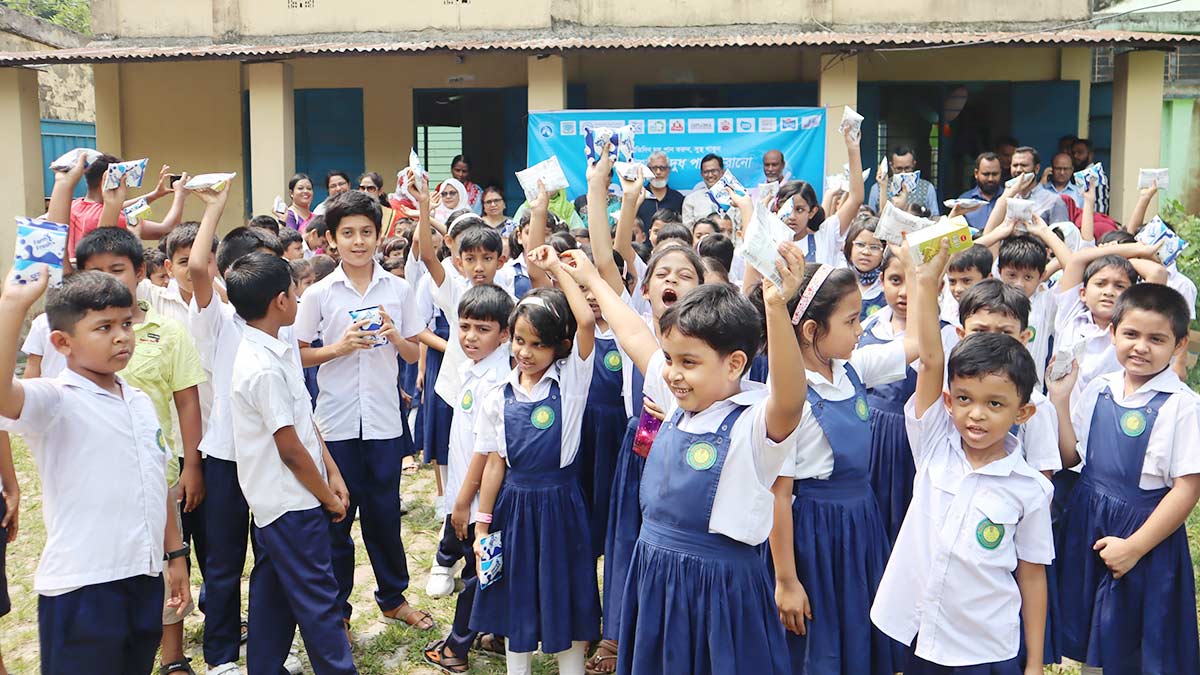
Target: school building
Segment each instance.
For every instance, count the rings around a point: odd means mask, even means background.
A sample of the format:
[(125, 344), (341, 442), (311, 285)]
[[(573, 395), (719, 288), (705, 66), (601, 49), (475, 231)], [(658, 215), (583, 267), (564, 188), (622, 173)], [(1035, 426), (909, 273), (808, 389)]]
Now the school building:
[[(222, 227), (235, 227), (248, 214), (268, 212), (295, 170), (317, 178), (318, 200), (324, 197), (320, 178), (330, 169), (379, 171), (389, 184), (414, 146), (429, 159), (435, 179), (453, 149), (470, 155), (474, 182), (515, 185), (514, 172), (526, 166), (526, 114), (529, 110), (828, 105), (826, 174), (838, 171), (846, 158), (836, 131), (843, 104), (864, 113), (863, 164), (875, 166), (886, 146), (913, 146), (922, 172), (950, 197), (971, 186), (972, 158), (1005, 135), (1041, 149), (1045, 166), (1063, 134), (1093, 138), (1113, 181), (1112, 212), (1120, 219), (1135, 199), (1138, 168), (1161, 166), (1165, 62), (1178, 47), (1200, 44), (1200, 37), (1154, 31), (1096, 27), (1091, 0), (1028, 0), (1004, 7), (988, 0), (909, 0), (892, 4), (870, 0), (529, 0), (521, 3), (467, 0), (93, 0), (93, 40), (84, 46), (0, 54), (0, 140), (10, 166), (0, 192), (0, 213), (42, 212), (44, 156), (39, 145), (38, 69), (74, 64), (89, 64), (94, 76), (96, 147), (128, 159), (150, 156), (151, 171), (163, 162), (190, 172), (238, 171), (231, 202)], [(1110, 59), (1111, 83), (1093, 88), (1098, 52)], [(190, 203), (187, 218), (199, 217), (200, 203)], [(169, 199), (154, 206), (161, 218)], [(0, 229), (11, 240), (11, 224)]]

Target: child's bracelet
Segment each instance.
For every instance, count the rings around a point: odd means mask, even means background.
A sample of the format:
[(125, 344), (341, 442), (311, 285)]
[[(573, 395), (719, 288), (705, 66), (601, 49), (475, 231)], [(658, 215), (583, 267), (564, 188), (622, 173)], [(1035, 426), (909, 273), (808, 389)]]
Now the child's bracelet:
[(489, 513), (477, 512), (474, 515), (474, 520), (478, 522), (490, 524), (493, 520), (493, 514)]

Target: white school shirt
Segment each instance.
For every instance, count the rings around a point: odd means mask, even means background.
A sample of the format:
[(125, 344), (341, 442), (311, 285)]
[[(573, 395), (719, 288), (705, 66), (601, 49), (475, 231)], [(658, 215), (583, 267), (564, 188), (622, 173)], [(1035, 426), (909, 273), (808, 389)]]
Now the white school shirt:
[(1056, 409), (1053, 403), (1035, 387), (1031, 394), (1030, 402), (1037, 407), (1031, 418), (1019, 427), (1016, 437), (1020, 442), (1025, 460), (1035, 470), (1056, 472), (1062, 469), (1061, 456), (1058, 443), (1059, 427)]
[(939, 295), (939, 316), (940, 320), (944, 321), (957, 328), (962, 328), (959, 313), (959, 303), (954, 297), (949, 288), (949, 284), (947, 281)]
[(648, 268), (648, 264), (642, 260), (640, 256), (634, 255), (633, 268), (635, 280), (633, 291), (627, 304), (639, 314), (644, 315), (652, 314), (652, 307), (648, 299), (643, 292), (643, 286)]
[[(198, 447), (202, 455), (232, 462), (236, 460), (232, 414), (231, 387), (235, 359), (247, 326), (231, 305), (221, 301), (215, 292), (208, 305), (200, 310), (194, 296), (189, 308), (193, 316), (191, 326), (198, 351), (213, 364), (212, 378), (213, 396), (212, 415), (207, 419), (205, 432)], [(298, 373), (303, 373), (293, 329), (289, 326), (280, 328), (279, 340), (296, 347), (292, 352), (293, 366)]]
[[(617, 348), (622, 359), (622, 363), (627, 365), (622, 370), (622, 396), (627, 417), (632, 417), (635, 405), (633, 386), (634, 371), (638, 368), (617, 339)], [(656, 339), (659, 339), (657, 325), (649, 311), (640, 316)], [(659, 378), (662, 374), (658, 371), (649, 370), (643, 376), (643, 382), (649, 377)], [(632, 309), (633, 305), (632, 299), (627, 293), (623, 292), (621, 297)], [(654, 401), (661, 405), (667, 402)], [(646, 394), (644, 386), (642, 395)]]
[(1044, 284), (1040, 284), (1033, 296), (1029, 298), (1031, 306), (1028, 322), (1028, 326), (1032, 333), (1032, 337), (1026, 345), (1034, 361), (1037, 373), (1037, 382), (1036, 389), (1040, 390), (1043, 384), (1046, 364), (1050, 357), (1049, 346), (1051, 338), (1054, 334), (1057, 303), (1057, 295), (1055, 290), (1049, 288)]
[(41, 367), (40, 376), (44, 378), (55, 378), (67, 369), (67, 363), (66, 358), (54, 348), (49, 339), (50, 331), (47, 315), (43, 313), (35, 317), (31, 323), (29, 331), (20, 350), (27, 355), (35, 355), (41, 357)]
[(284, 342), (248, 324), (243, 330), (243, 338), (234, 358), (231, 388), (231, 413), (239, 485), (252, 513), (255, 526), (263, 528), (288, 512), (307, 510), (320, 506), (320, 502), (300, 481), (281, 459), (273, 433), (291, 425), (324, 479), (327, 475), (313, 417), (310, 397), (301, 371), (295, 368), (298, 349), (294, 341)]
[(475, 422), (476, 452), (482, 454), (494, 452), (507, 459), (507, 440), (504, 416), (504, 385), (511, 384), (517, 402), (531, 402), (543, 400), (550, 395), (553, 380), (559, 384), (561, 411), (561, 434), (560, 469), (569, 466), (576, 458), (580, 443), (582, 421), (593, 373), (594, 350), (585, 358), (581, 358), (576, 343), (566, 358), (554, 361), (529, 394), (520, 386), (518, 369), (512, 368), (506, 377), (482, 401), (482, 407)]
[(1053, 562), (1054, 551), (1050, 520), (1051, 483), (1024, 461), (1017, 439), (1010, 434), (1004, 443), (1007, 456), (973, 470), (962, 449), (962, 439), (944, 405), (935, 402), (918, 420), (913, 398), (906, 405), (906, 425), (917, 469), (913, 498), (871, 607), (871, 620), (881, 631), (902, 644), (911, 644), (916, 637), (915, 655), (942, 666), (963, 666), (1003, 661), (1016, 657), (1020, 639), (1020, 593), (1013, 574), (1019, 560), (1044, 565)]
[[(458, 333), (458, 307), (463, 296), (471, 287), (468, 281), (460, 275), (455, 278), (446, 275), (441, 286), (437, 286), (430, 280), (430, 290), (433, 301), (445, 315), (450, 326), (449, 336), (441, 367), (433, 389), (445, 403), (453, 408), (457, 406), (459, 393), (462, 387), (462, 375), (463, 365), (470, 362), (461, 346)], [(508, 351), (509, 347), (505, 346), (504, 351)]]
[[(719, 478), (710, 516), (708, 531), (754, 546), (759, 545), (767, 539), (773, 523), (774, 498), (771, 488), (782, 467), (790, 464), (800, 432), (799, 424), (784, 441), (776, 442), (768, 438), (766, 424), (766, 403), (771, 390), (765, 385), (743, 378), (740, 392), (726, 399), (715, 402), (703, 411), (683, 413), (678, 422), (679, 431), (696, 434), (717, 432), (725, 417), (739, 406), (748, 406), (729, 431), (729, 448)], [(665, 353), (659, 349), (650, 359), (645, 384), (646, 393), (665, 411), (668, 420), (672, 419), (678, 409), (677, 401), (661, 374), (666, 361)]]
[(511, 295), (516, 297), (515, 290), (515, 280), (518, 270), (528, 278), (530, 268), (525, 259), (524, 252), (522, 254), (505, 262), (505, 264), (498, 269), (494, 277), (494, 283), (502, 288)]
[(1056, 349), (1068, 349), (1081, 340), (1087, 344), (1082, 355), (1078, 360), (1079, 376), (1071, 395), (1072, 402), (1082, 392), (1093, 379), (1101, 375), (1121, 370), (1121, 364), (1117, 361), (1110, 331), (1095, 324), (1090, 311), (1083, 302), (1080, 293), (1083, 283), (1070, 288), (1057, 289), (1055, 323)]
[[(837, 213), (828, 215), (817, 231), (813, 233), (815, 249), (815, 259), (817, 263), (838, 267), (847, 267), (848, 264), (844, 256), (845, 233), (841, 232), (841, 225)], [(808, 257), (808, 239), (807, 234), (801, 234), (793, 242), (798, 245), (805, 256)]]
[[(885, 344), (870, 345), (854, 349), (849, 360), (834, 359), (832, 365), (832, 382), (814, 371), (806, 370), (807, 384), (823, 399), (829, 401), (842, 401), (855, 396), (855, 389), (847, 374), (847, 364), (853, 367), (866, 389), (905, 379), (907, 366), (905, 349), (902, 341), (893, 341)], [(794, 462), (781, 466), (778, 475), (790, 476), (797, 480), (813, 478), (828, 480), (834, 468), (833, 450), (810, 406), (806, 404), (797, 430)]]
[(162, 572), (167, 501), (166, 463), (172, 456), (164, 440), (152, 402), (147, 395), (116, 377), (122, 394), (113, 394), (68, 368), (57, 377), (23, 380), (24, 404), (19, 418), (0, 422), (5, 430), (22, 435), (28, 445), (42, 482), (42, 506), (46, 540), (34, 579), (34, 590), (41, 595), (56, 596), (84, 587), (141, 575), (156, 576)]
[[(451, 512), (467, 475), (470, 463), (475, 453), (476, 442), (475, 427), (482, 402), (500, 385), (507, 382), (507, 377), (511, 370), (508, 344), (502, 344), (488, 356), (476, 363), (467, 358), (459, 367), (461, 388), (453, 405), (454, 412), (450, 429), (447, 472), (443, 487), (443, 498), (438, 502), (437, 516), (443, 519)], [(476, 494), (469, 511), (470, 522), (474, 522), (474, 515), (478, 510), (478, 494)]]
[[(396, 385), (398, 374), (397, 352), (391, 344), (357, 351), (320, 364), (317, 374), (319, 389), (316, 408), (318, 425), (326, 440), (339, 441), (353, 439), (378, 440), (399, 438), (403, 433), (399, 392)], [(402, 339), (410, 339), (424, 330), (415, 308), (414, 295), (408, 282), (387, 272), (377, 263), (373, 263), (372, 276), (365, 293), (361, 296), (346, 276), (343, 264), (307, 289), (294, 325), (294, 334), (300, 342), (310, 343), (323, 335), (331, 343), (339, 340), (352, 323), (350, 311), (378, 305), (388, 313)]]
[(1179, 272), (1175, 264), (1166, 267), (1168, 275), (1167, 285), (1180, 293), (1187, 302), (1189, 311), (1189, 320), (1195, 320), (1196, 316), (1197, 288), (1194, 282), (1185, 275)]
[(1172, 394), (1161, 407), (1150, 433), (1139, 483), (1140, 489), (1151, 490), (1173, 486), (1175, 477), (1200, 473), (1200, 447), (1196, 444), (1200, 435), (1200, 416), (1197, 411), (1200, 399), (1169, 367), (1143, 385), (1130, 396), (1125, 396), (1123, 370), (1102, 375), (1094, 379), (1079, 397), (1072, 401), (1071, 418), (1077, 440), (1077, 449), (1082, 460), (1081, 467), (1085, 464), (1091, 424), (1097, 399), (1107, 386), (1116, 404), (1124, 407), (1135, 408), (1148, 405), (1157, 392), (1167, 392)]
[[(146, 301), (160, 315), (176, 320), (187, 329), (187, 333), (195, 343), (190, 304), (183, 300), (177, 281), (173, 277), (166, 288), (154, 285), (144, 278), (138, 285), (138, 299)], [(212, 365), (204, 352), (198, 349), (201, 359), (201, 365), (207, 376), (206, 380), (197, 385), (200, 404), (202, 421), (207, 425), (212, 410), (214, 395), (212, 384)], [(214, 297), (220, 300), (220, 296), (214, 292)], [(177, 413), (173, 412), (173, 416), (177, 417)], [(176, 432), (176, 438), (181, 436)]]

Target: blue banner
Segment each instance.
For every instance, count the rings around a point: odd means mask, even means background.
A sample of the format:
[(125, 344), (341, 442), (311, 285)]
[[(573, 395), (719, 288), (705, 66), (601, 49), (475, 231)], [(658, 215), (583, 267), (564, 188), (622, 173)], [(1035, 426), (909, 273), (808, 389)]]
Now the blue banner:
[(528, 131), (528, 164), (532, 165), (556, 154), (570, 184), (567, 195), (572, 199), (586, 192), (584, 142), (585, 128), (633, 126), (635, 134), (635, 160), (645, 162), (653, 151), (666, 152), (672, 167), (669, 186), (686, 193), (701, 182), (700, 161), (708, 153), (720, 154), (727, 168), (749, 189), (764, 181), (762, 157), (769, 149), (783, 152), (788, 178), (808, 181), (820, 192), (824, 176), (825, 150), (825, 112), (823, 108), (770, 107), (762, 108), (585, 110), (530, 112)]

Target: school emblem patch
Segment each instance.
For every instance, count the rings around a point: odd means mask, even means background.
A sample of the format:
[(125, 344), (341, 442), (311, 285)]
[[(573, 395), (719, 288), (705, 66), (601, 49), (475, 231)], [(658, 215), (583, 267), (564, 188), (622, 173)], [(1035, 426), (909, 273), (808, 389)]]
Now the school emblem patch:
[(1129, 410), (1122, 415), (1119, 422), (1121, 430), (1127, 437), (1137, 437), (1143, 434), (1147, 427), (1147, 420), (1145, 414), (1140, 410)]
[(1003, 524), (993, 523), (989, 518), (984, 518), (979, 522), (976, 532), (977, 542), (984, 548), (988, 550), (992, 550), (998, 547), (1002, 541), (1005, 533), (1005, 529)]
[(470, 390), (466, 390), (463, 395), (461, 402), (461, 407), (463, 411), (470, 411), (473, 405), (473, 392)]
[(1037, 335), (1037, 331), (1035, 326), (1029, 324), (1028, 329), (1030, 333), (1029, 342), (1031, 343), (1035, 341)]
[(855, 414), (863, 421), (867, 421), (869, 418), (869, 409), (865, 397), (861, 396), (856, 397), (855, 406)]
[(159, 448), (165, 455), (168, 451), (165, 440), (165, 436), (161, 428), (156, 431), (156, 442)]
[(686, 460), (689, 466), (694, 469), (700, 471), (704, 471), (709, 469), (715, 464), (717, 457), (716, 449), (710, 444), (706, 442), (698, 442), (691, 445), (688, 449), (686, 455)]
[(867, 309), (867, 317), (870, 317), (877, 313), (881, 308), (877, 305), (870, 305)]
[(622, 367), (622, 359), (619, 351), (614, 349), (607, 352), (603, 358), (603, 363), (606, 369), (613, 372), (619, 371)]
[(547, 405), (540, 405), (533, 410), (530, 417), (532, 425), (539, 430), (544, 430), (552, 426), (555, 420), (555, 414), (552, 408)]

